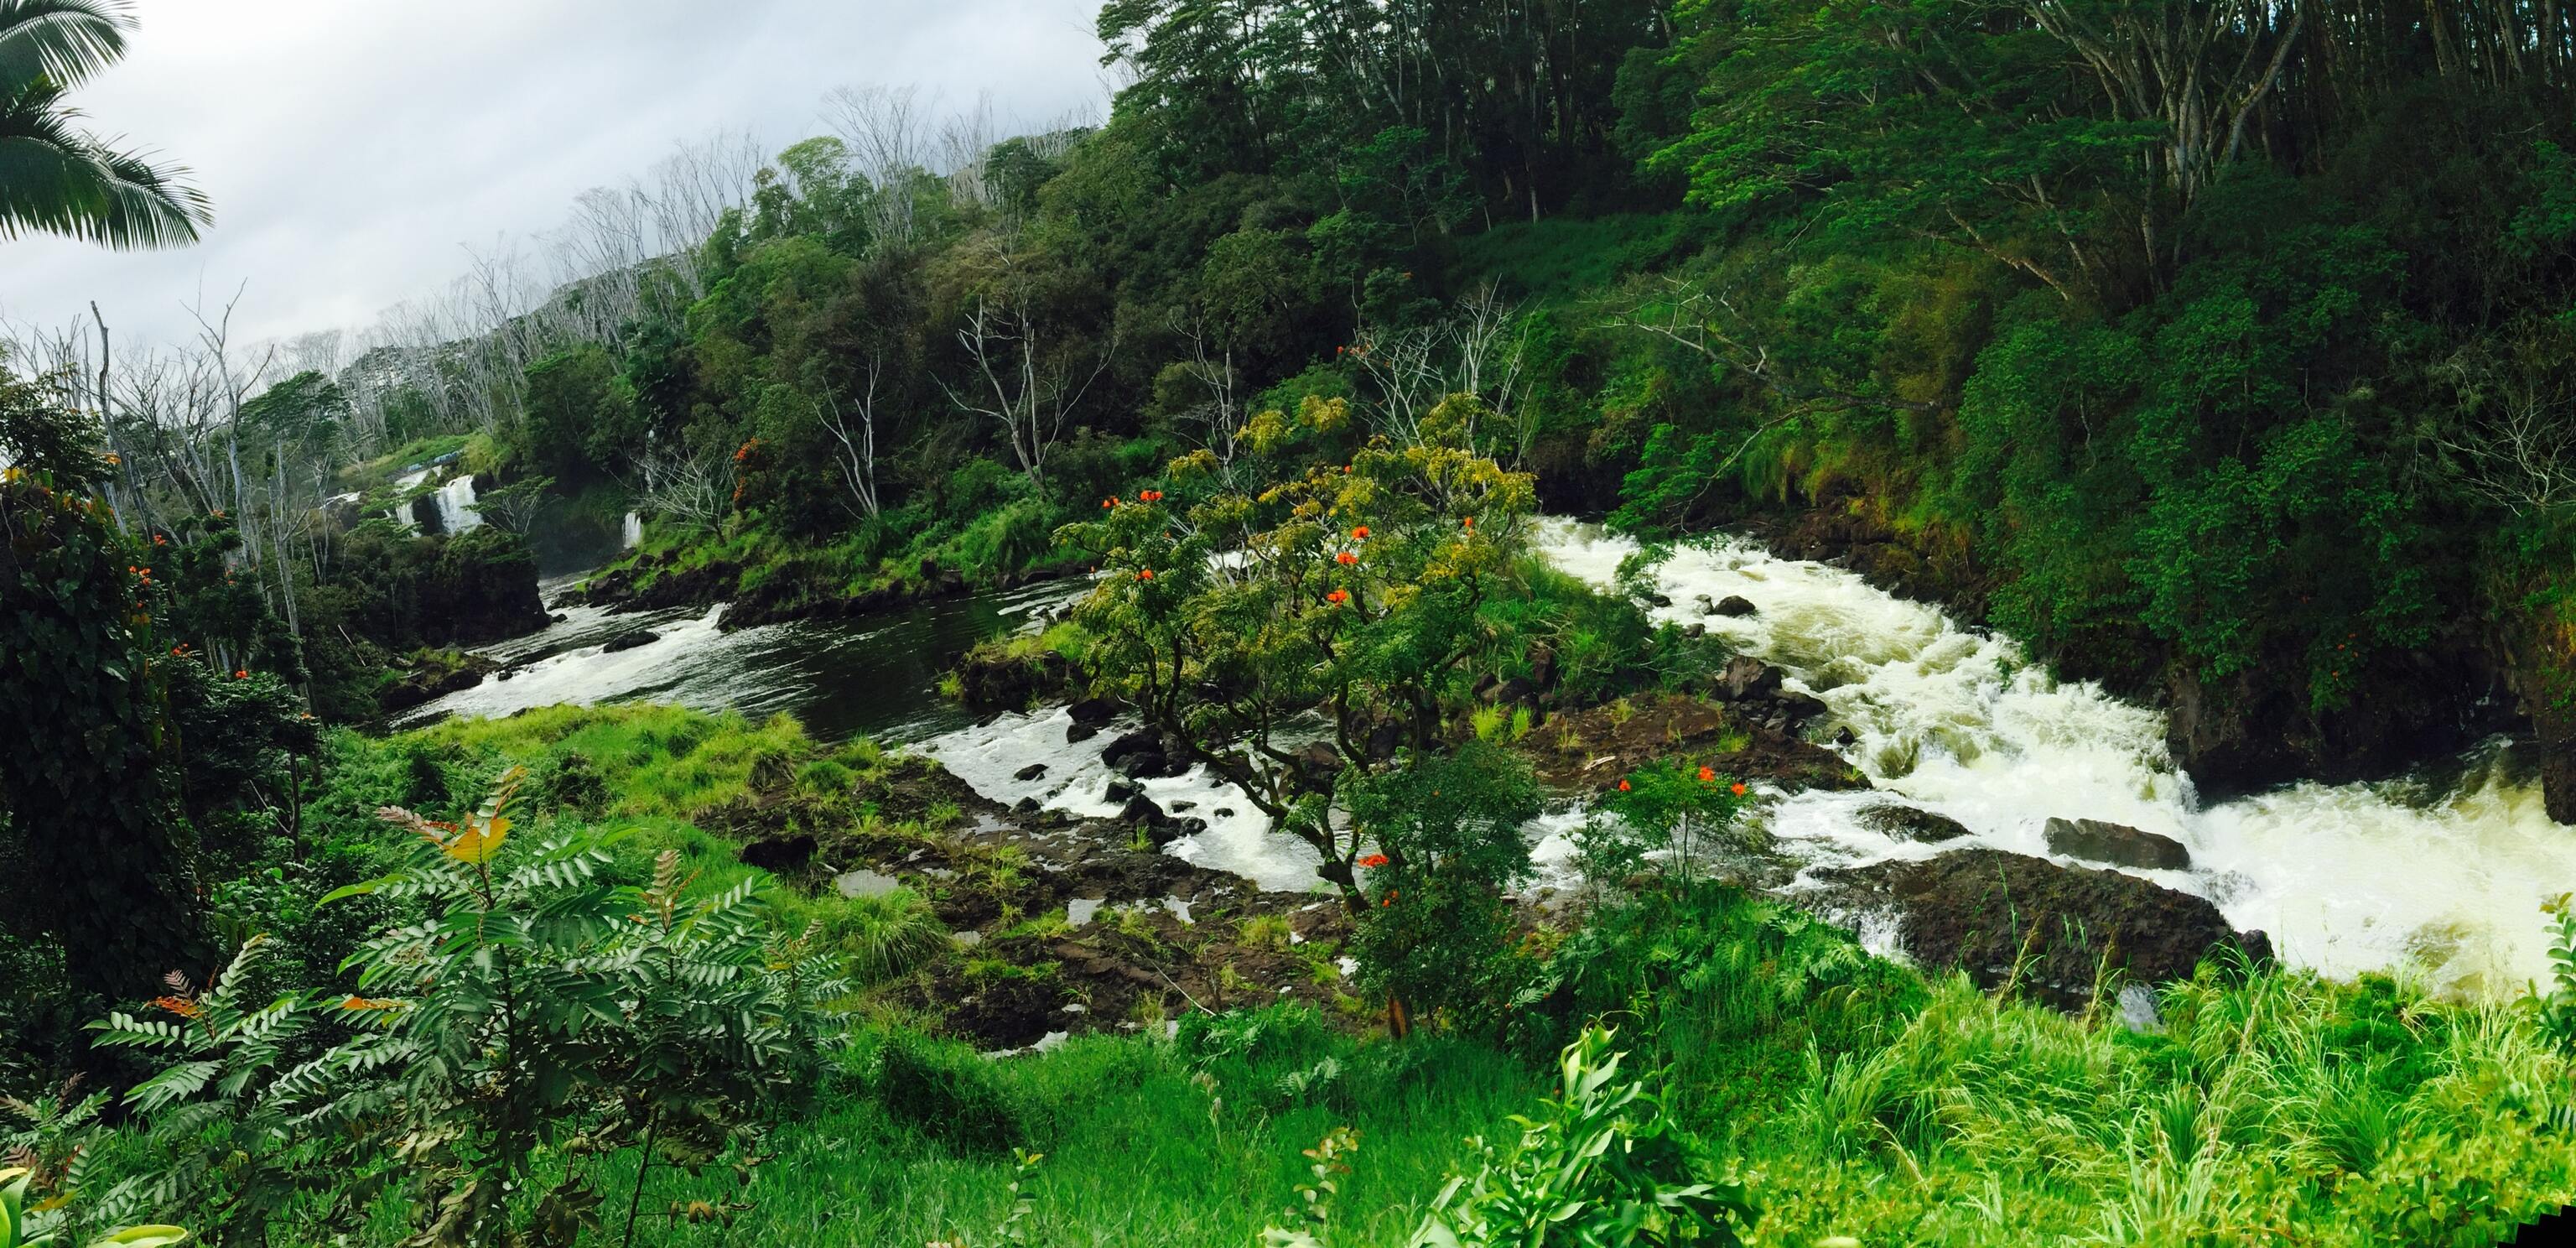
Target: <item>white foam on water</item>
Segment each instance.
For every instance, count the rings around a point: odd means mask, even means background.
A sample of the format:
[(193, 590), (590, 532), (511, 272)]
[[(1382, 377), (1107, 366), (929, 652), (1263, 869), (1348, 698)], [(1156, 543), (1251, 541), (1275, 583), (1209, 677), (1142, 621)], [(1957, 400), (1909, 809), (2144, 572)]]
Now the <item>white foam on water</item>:
[[(2042, 828), (2049, 817), (2104, 819), (2173, 837), (2191, 849), (2193, 869), (2131, 873), (2211, 898), (2236, 926), (2266, 930), (2284, 959), (2334, 975), (2411, 967), (2437, 988), (2467, 994), (2509, 993), (2549, 972), (2540, 902), (2576, 886), (2576, 831), (2548, 821), (2536, 785), (2512, 774), (2496, 741), (2465, 759), (2464, 779), (2437, 793), (2420, 781), (2336, 785), (2304, 784), (2203, 808), (2166, 749), (2164, 715), (2082, 682), (2055, 681), (2010, 637), (1961, 627), (1936, 608), (1895, 598), (1841, 568), (1775, 556), (1749, 541), (1724, 537), (1680, 548), (1653, 576), (1673, 606), (1652, 609), (1656, 619), (1703, 624), (1738, 650), (1784, 668), (1787, 687), (1816, 695), (1828, 708), (1812, 731), (1821, 737), (1847, 727), (1857, 739), (1839, 752), (1868, 776), (1879, 793), (1806, 792), (1768, 800), (1769, 827), (1783, 847), (1812, 867), (1922, 857), (1973, 844), (2047, 857)], [(1551, 520), (1538, 533), (1543, 553), (1565, 570), (1605, 587), (1635, 545), (1589, 527)], [(1890, 836), (1859, 823), (1858, 812), (1893, 797), (1960, 821), (1973, 836), (1933, 846)], [(1750, 599), (1758, 610), (1738, 619), (1707, 614), (1696, 600)]]
[[(1033, 714), (1007, 713), (987, 722), (936, 737), (916, 747), (985, 798), (1008, 806), (1033, 797), (1043, 806), (1083, 818), (1114, 818), (1125, 802), (1108, 800), (1107, 788), (1118, 776), (1100, 761), (1102, 753), (1132, 724), (1112, 724), (1082, 743), (1066, 743), (1066, 732), (1073, 722), (1063, 708)], [(1205, 819), (1207, 830), (1174, 841), (1166, 851), (1192, 863), (1245, 876), (1265, 890), (1295, 891), (1313, 886), (1320, 857), (1302, 840), (1270, 832), (1269, 821), (1239, 788), (1197, 765), (1181, 776), (1131, 781), (1142, 793), (1175, 817)], [(1015, 777), (1033, 761), (1047, 764), (1046, 774), (1026, 782)], [(1188, 811), (1173, 811), (1177, 802), (1194, 803)]]
[[(652, 625), (656, 640), (610, 654), (597, 642), (553, 654), (517, 669), (508, 681), (493, 677), (425, 704), (397, 718), (397, 725), (427, 723), (446, 716), (501, 718), (531, 708), (561, 704), (590, 705), (636, 697), (674, 693), (670, 683), (681, 656), (718, 647), (752, 644), (750, 630), (728, 634), (717, 629), (721, 606), (699, 615)], [(683, 695), (656, 699), (695, 705)], [(572, 608), (566, 611), (592, 611), (596, 608)]]

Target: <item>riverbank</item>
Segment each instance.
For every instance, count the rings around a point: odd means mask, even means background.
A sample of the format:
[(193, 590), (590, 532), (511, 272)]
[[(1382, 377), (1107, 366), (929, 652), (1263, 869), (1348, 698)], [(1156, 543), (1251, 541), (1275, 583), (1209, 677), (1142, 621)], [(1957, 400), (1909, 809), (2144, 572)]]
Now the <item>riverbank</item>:
[[(1531, 1110), (1546, 1055), (1566, 1020), (1608, 1011), (1680, 1121), (1707, 1138), (1718, 1173), (1750, 1184), (1765, 1210), (1752, 1243), (1804, 1244), (1837, 1233), (1885, 1243), (2019, 1244), (2092, 1234), (2114, 1217), (2137, 1238), (2229, 1227), (2317, 1244), (2480, 1243), (2576, 1194), (2576, 1140), (2559, 1128), (2568, 1062), (2528, 1013), (2504, 1005), (2446, 1003), (2381, 977), (2341, 984), (2289, 969), (2203, 975), (2150, 992), (2136, 1009), (2050, 1010), (1949, 978), (1881, 960), (1839, 930), (1736, 890), (1641, 890), (1592, 909), (1537, 916), (1522, 941), (1550, 969), (1509, 1036), (1371, 1040), (1375, 1012), (1325, 985), (1335, 907), (1303, 893), (1241, 889), (1212, 871), (1108, 840), (1102, 822), (1006, 809), (941, 773), (859, 745), (820, 747), (787, 725), (633, 707), (542, 711), (340, 747), (351, 803), (470, 793), (500, 765), (530, 766), (533, 828), (574, 818), (636, 825), (621, 859), (678, 847), (705, 891), (772, 873), (778, 925), (888, 969), (856, 1000), (854, 1041), (802, 1110), (775, 1127), (751, 1176), (665, 1174), (653, 1198), (736, 1204), (734, 1236), (747, 1244), (811, 1243), (818, 1218), (858, 1242), (970, 1233), (1002, 1224), (1024, 1198), (1032, 1234), (1160, 1245), (1250, 1242), (1264, 1224), (1287, 1224), (1309, 1173), (1296, 1153), (1337, 1126), (1361, 1130), (1335, 1223), (1342, 1242), (1399, 1244), (1446, 1171), (1473, 1160), (1455, 1141)], [(685, 1229), (648, 1222), (639, 1243), (682, 1243)], [(1013, 1148), (1044, 1155), (1017, 1170)]]

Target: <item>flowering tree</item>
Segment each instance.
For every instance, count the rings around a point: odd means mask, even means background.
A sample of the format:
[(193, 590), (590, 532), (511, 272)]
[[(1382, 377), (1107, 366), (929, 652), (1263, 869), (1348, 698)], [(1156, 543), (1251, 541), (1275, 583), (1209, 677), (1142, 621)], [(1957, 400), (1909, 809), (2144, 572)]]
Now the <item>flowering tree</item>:
[(1065, 527), (1058, 539), (1097, 553), (1104, 579), (1075, 615), (1097, 640), (1084, 656), (1096, 689), (1124, 697), (1173, 750), (1239, 785), (1276, 826), (1312, 844), (1354, 913), (1368, 907), (1353, 870), (1369, 831), (1328, 817), (1343, 781), (1402, 748), (1428, 755), (1471, 703), (1474, 678), (1523, 642), (1515, 622), (1491, 604), (1525, 594), (1534, 481), (1473, 452), (1467, 440), (1483, 405), (1471, 395), (1453, 395), (1424, 415), (1406, 442), (1373, 437), (1345, 459), (1322, 452), (1348, 443), (1346, 403), (1309, 397), (1294, 417), (1272, 409), (1246, 422), (1232, 487), (1215, 477), (1216, 457), (1205, 450), (1170, 465), (1171, 488), (1204, 490), (1193, 503), (1169, 499), (1160, 489), (1103, 501), (1099, 520)]
[(1576, 836), (1587, 874), (1597, 880), (1622, 879), (1652, 862), (1665, 875), (1687, 879), (1696, 873), (1699, 859), (1727, 844), (1741, 844), (1751, 835), (1738, 818), (1749, 802), (1748, 786), (1705, 765), (1693, 767), (1676, 759), (1646, 765), (1619, 780)]

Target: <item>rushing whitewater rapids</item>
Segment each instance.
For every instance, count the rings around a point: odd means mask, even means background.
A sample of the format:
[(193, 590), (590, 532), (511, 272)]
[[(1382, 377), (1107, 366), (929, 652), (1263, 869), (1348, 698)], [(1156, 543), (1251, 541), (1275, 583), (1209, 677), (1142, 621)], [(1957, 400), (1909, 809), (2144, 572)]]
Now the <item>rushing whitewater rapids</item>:
[[(2508, 993), (2548, 974), (2541, 901), (2576, 886), (2576, 832), (2546, 818), (2536, 782), (2512, 774), (2505, 742), (2492, 741), (2461, 760), (2446, 784), (2410, 778), (2373, 784), (2305, 784), (2203, 808), (2165, 750), (2163, 715), (2109, 696), (2092, 684), (2055, 681), (2007, 637), (1958, 627), (1936, 608), (1895, 598), (1841, 568), (1777, 557), (1748, 541), (1724, 537), (1680, 550), (1657, 570), (1656, 584), (1676, 605), (1652, 610), (1656, 619), (1703, 623), (1740, 651), (1777, 665), (1830, 708), (1811, 732), (1848, 727), (1858, 739), (1842, 752), (1880, 792), (1797, 792), (1768, 803), (1769, 826), (1785, 850), (1811, 866), (1852, 865), (1980, 844), (2045, 858), (2042, 827), (2049, 816), (2101, 818), (2173, 837), (2190, 848), (2194, 869), (2134, 873), (2212, 899), (2235, 927), (2266, 930), (2283, 959), (2336, 976), (2409, 967), (2440, 988), (2467, 993)], [(1861, 826), (1854, 815), (1889, 794), (1960, 821), (1974, 836), (1936, 846), (1899, 840)], [(1634, 543), (1557, 523), (1541, 539), (1546, 555), (1568, 571), (1605, 586)], [(1735, 619), (1705, 615), (1695, 600), (1740, 595), (1757, 604), (1757, 614)]]

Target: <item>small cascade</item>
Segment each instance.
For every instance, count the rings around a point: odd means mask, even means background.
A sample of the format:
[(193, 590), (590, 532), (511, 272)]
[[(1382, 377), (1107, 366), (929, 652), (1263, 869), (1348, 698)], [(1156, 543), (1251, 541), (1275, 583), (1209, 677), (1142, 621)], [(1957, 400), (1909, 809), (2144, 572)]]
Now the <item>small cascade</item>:
[(639, 511), (630, 511), (625, 514), (622, 527), (622, 549), (632, 549), (641, 544), (643, 530), (643, 521)]
[(483, 517), (473, 506), (477, 499), (471, 474), (463, 474), (444, 484), (435, 495), (438, 511), (440, 531), (450, 534), (462, 533), (483, 524)]
[[(418, 534), (420, 529), (414, 504), (417, 500), (407, 500), (392, 508), (387, 514), (389, 518), (409, 532)], [(394, 480), (394, 488), (398, 494), (407, 493), (425, 481), (433, 470), (428, 468), (421, 468), (405, 473)]]

